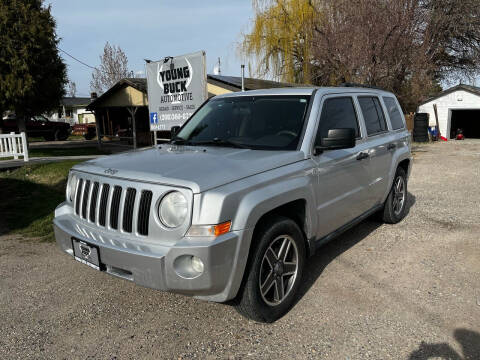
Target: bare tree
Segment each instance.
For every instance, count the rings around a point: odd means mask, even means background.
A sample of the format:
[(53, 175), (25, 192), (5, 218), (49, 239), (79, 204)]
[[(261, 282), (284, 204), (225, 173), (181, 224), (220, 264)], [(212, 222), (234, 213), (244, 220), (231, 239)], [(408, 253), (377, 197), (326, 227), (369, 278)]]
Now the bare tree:
[(257, 58), (257, 63), (265, 73), (272, 64), (277, 65), (273, 70), (280, 70), (284, 80), (322, 85), (337, 85), (343, 82), (353, 82), (380, 86), (397, 93), (406, 110), (414, 110), (419, 101), (439, 89), (439, 83), (449, 79), (475, 77), (480, 67), (480, 0), (297, 0), (254, 0), (254, 4), (259, 2), (263, 5), (256, 8), (256, 15), (251, 33), (244, 37), (244, 53)]
[(120, 80), (129, 76), (130, 72), (128, 70), (128, 60), (126, 55), (122, 49), (118, 46), (112, 46), (107, 42), (105, 45), (103, 54), (100, 58), (101, 63), (99, 67), (93, 71), (90, 84), (91, 91), (100, 94), (107, 90)]
[(68, 84), (67, 94), (71, 97), (75, 97), (76, 95), (76, 83), (72, 81), (69, 81)]

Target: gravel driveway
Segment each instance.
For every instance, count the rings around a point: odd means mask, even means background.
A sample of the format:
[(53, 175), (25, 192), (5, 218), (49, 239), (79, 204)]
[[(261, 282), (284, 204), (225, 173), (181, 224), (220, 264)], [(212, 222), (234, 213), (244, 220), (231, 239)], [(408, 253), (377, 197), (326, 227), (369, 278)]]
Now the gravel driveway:
[(321, 249), (309, 262), (300, 299), (292, 311), (274, 324), (266, 325), (249, 321), (239, 315), (228, 305), (204, 302), (183, 296), (150, 290), (96, 271), (74, 261), (60, 252), (54, 245), (4, 235), (0, 239), (0, 359), (46, 358), (111, 359), (167, 358), (180, 359), (198, 358), (345, 359), (480, 359), (480, 141), (467, 140), (422, 146), (417, 149), (409, 189), (410, 213), (402, 223), (392, 226), (368, 220)]

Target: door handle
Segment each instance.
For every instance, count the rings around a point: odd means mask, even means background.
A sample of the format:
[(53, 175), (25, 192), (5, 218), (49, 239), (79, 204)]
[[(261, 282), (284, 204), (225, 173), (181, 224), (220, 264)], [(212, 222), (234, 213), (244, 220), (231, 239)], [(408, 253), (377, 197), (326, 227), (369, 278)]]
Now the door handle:
[(391, 143), (387, 145), (387, 150), (392, 150), (396, 148), (396, 144), (392, 143)]
[(364, 152), (360, 152), (356, 158), (358, 160), (362, 160), (368, 158), (370, 155), (368, 153)]

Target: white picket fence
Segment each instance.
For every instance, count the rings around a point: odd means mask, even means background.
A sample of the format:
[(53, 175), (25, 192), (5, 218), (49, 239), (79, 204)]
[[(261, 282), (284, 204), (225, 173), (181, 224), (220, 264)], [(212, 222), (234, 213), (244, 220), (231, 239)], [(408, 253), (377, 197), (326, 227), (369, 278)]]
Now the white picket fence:
[(12, 132), (9, 134), (0, 134), (0, 158), (10, 157), (14, 157), (14, 159), (18, 159), (19, 156), (23, 156), (25, 162), (29, 161), (27, 142), (26, 136), (24, 132), (16, 134)]

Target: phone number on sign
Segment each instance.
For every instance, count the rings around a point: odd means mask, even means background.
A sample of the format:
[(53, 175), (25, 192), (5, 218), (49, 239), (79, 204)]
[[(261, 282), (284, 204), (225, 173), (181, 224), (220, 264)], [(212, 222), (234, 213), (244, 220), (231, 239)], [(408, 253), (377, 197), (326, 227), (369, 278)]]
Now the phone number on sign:
[(161, 121), (178, 121), (182, 120), (185, 121), (189, 119), (189, 117), (193, 114), (190, 112), (186, 113), (182, 113), (164, 114), (160, 114), (159, 119)]

